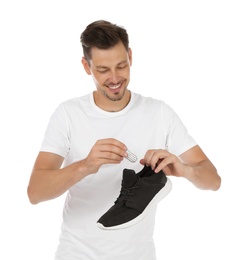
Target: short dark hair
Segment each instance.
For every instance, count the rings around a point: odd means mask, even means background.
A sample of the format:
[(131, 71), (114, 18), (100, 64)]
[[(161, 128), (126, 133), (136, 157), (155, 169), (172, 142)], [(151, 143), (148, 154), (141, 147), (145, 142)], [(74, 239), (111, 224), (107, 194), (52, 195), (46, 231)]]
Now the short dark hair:
[(91, 56), (91, 49), (92, 47), (96, 47), (100, 49), (108, 49), (112, 47), (113, 47), (120, 42), (122, 42), (124, 46), (127, 51), (129, 50), (129, 38), (126, 30), (122, 27), (104, 20), (99, 20), (94, 22), (93, 22), (87, 26), (85, 30), (82, 33), (80, 39), (82, 45), (83, 51), (84, 56), (87, 61), (90, 61), (92, 57)]

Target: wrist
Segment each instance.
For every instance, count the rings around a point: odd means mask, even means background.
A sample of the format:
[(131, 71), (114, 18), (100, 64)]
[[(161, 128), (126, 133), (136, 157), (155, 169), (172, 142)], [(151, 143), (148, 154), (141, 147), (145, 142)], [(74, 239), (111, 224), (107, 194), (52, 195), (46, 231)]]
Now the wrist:
[(80, 181), (82, 179), (91, 174), (91, 173), (88, 168), (85, 162), (85, 160), (81, 160), (76, 162), (71, 165), (71, 172), (73, 177), (75, 181), (76, 182)]

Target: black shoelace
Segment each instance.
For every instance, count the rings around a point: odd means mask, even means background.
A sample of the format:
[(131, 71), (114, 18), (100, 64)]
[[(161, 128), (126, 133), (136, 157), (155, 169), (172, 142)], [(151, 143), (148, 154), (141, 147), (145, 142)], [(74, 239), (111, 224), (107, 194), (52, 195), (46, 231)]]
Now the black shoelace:
[(139, 183), (136, 183), (135, 185), (129, 188), (125, 188), (122, 184), (122, 186), (119, 197), (117, 199), (115, 202), (116, 203), (125, 203), (126, 201), (130, 202), (132, 201), (128, 199), (130, 198), (128, 197), (136, 195), (136, 193), (133, 193), (133, 190), (139, 188), (140, 188), (140, 187)]

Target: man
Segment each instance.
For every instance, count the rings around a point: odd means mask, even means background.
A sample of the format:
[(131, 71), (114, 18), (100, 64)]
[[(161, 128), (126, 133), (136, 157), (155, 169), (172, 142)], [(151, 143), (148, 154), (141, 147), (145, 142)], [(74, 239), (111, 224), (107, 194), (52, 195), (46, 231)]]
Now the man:
[[(97, 220), (112, 206), (120, 191), (123, 169), (128, 168), (138, 171), (145, 165), (150, 166), (157, 174), (161, 169), (168, 176), (184, 177), (200, 189), (218, 190), (220, 186), (221, 180), (214, 166), (189, 134), (176, 113), (164, 102), (151, 98), (146, 98), (127, 89), (130, 79), (130, 68), (132, 64), (132, 51), (129, 46), (128, 36), (125, 29), (105, 21), (97, 21), (87, 26), (81, 36), (83, 52), (82, 64), (87, 74), (92, 76), (96, 89), (93, 93), (66, 101), (59, 106), (51, 117), (43, 142), (42, 147), (34, 165), (28, 188), (28, 194), (30, 201), (34, 204), (55, 198), (68, 191), (63, 214), (63, 221), (60, 242), (55, 256), (56, 260), (92, 259), (107, 260), (115, 259), (130, 260), (151, 260), (156, 259), (155, 248), (152, 237), (155, 219), (155, 209), (148, 214), (144, 219), (132, 227), (124, 229), (107, 231), (99, 229), (96, 225)], [(129, 148), (140, 160), (134, 163), (125, 159)]]

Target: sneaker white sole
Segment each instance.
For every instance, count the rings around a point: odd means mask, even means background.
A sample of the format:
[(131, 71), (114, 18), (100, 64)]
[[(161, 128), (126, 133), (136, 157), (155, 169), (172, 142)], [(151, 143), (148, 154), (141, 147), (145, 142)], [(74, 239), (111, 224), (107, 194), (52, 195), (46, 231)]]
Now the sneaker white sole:
[(168, 177), (167, 180), (166, 184), (155, 196), (150, 202), (147, 206), (142, 213), (135, 218), (130, 221), (127, 222), (120, 225), (118, 225), (110, 227), (106, 227), (102, 224), (101, 223), (97, 223), (97, 227), (101, 228), (99, 229), (110, 230), (117, 230), (127, 228), (132, 226), (136, 224), (144, 218), (150, 210), (164, 198), (166, 197), (171, 190), (172, 188), (172, 183)]

